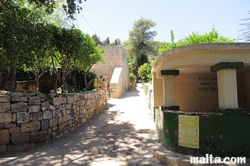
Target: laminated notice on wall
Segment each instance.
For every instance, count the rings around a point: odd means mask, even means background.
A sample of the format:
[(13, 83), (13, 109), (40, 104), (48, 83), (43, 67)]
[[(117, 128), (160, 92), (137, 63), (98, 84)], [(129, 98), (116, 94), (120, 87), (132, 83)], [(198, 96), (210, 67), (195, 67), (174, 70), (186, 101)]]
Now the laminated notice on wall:
[(178, 145), (181, 146), (190, 148), (194, 148), (198, 149), (199, 147), (199, 116), (180, 115), (179, 115), (179, 122), (178, 126), (179, 130), (178, 137)]

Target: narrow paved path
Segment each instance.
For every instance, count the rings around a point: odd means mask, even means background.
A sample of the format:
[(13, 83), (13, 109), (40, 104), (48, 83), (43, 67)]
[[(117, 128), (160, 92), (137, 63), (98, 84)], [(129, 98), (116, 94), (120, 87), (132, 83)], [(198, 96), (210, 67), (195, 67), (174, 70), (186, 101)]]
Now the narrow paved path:
[(139, 84), (137, 88), (132, 88), (128, 91), (119, 99), (108, 99), (109, 104), (108, 108), (103, 111), (98, 115), (77, 129), (58, 139), (45, 143), (39, 145), (27, 151), (11, 153), (0, 155), (0, 166), (5, 165), (26, 166), (30, 165), (34, 166), (43, 165), (59, 166), (62, 165), (101, 166), (135, 166), (139, 165), (156, 166), (162, 165), (149, 154), (148, 150), (157, 140), (155, 130), (155, 126), (150, 115), (150, 112), (147, 107), (147, 100), (141, 87)]

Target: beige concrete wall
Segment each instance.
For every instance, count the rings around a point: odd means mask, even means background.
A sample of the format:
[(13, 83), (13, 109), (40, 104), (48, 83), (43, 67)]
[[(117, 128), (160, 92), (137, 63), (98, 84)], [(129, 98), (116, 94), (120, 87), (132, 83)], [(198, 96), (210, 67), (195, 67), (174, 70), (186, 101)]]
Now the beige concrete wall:
[[(201, 77), (217, 77), (216, 73), (200, 73), (192, 74), (185, 73), (178, 75), (176, 78), (176, 105), (180, 106), (180, 109), (184, 111), (209, 112), (214, 110), (212, 109), (219, 107), (218, 104), (218, 91), (199, 91), (198, 88), (198, 83), (199, 85), (198, 78)], [(242, 73), (237, 73), (238, 100), (239, 106), (241, 108), (250, 108), (250, 100), (249, 96), (250, 92), (250, 72), (246, 73), (248, 74)]]
[(153, 89), (154, 103), (154, 107), (163, 106), (163, 81), (161, 77), (158, 77), (157, 79), (156, 73), (153, 73), (153, 82), (152, 84), (154, 88)]
[(179, 75), (177, 75), (175, 80), (176, 86), (176, 105), (180, 106), (180, 110), (191, 112), (191, 111), (200, 112), (209, 112), (213, 110), (214, 108), (218, 107), (218, 92), (217, 90), (213, 91), (199, 91), (198, 88), (199, 81), (198, 80), (199, 77), (217, 77), (215, 73), (208, 74), (204, 73), (199, 73), (193, 74), (183, 73)]
[[(244, 77), (245, 81), (243, 82), (245, 82), (245, 86), (244, 86), (245, 88), (244, 89), (243, 96), (245, 96), (245, 103), (246, 107), (248, 110), (249, 113), (250, 111), (250, 71), (249, 71), (245, 73)], [(241, 85), (242, 87), (242, 84)]]

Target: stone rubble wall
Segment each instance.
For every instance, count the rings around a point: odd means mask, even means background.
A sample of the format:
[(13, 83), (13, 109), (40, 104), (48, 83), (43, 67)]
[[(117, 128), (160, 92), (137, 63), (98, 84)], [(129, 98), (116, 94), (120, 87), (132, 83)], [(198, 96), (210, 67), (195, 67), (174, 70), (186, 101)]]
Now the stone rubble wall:
[(80, 93), (75, 93), (51, 97), (53, 96), (47, 97), (41, 94), (16, 92), (11, 93), (6, 91), (0, 91), (0, 154), (9, 151), (24, 150), (33, 147), (38, 143), (48, 141), (52, 139), (58, 138), (67, 133), (75, 129), (104, 109), (107, 105), (107, 97), (105, 91), (92, 91)]

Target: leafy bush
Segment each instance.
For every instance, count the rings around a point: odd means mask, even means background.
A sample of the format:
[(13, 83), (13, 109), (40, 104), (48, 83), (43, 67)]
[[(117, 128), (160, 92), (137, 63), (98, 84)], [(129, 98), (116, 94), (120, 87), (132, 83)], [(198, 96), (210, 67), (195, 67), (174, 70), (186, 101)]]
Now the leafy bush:
[(151, 72), (152, 66), (150, 64), (146, 63), (145, 63), (138, 68), (138, 74), (142, 79), (143, 80), (149, 82), (151, 82), (152, 78), (152, 76)]
[(132, 73), (131, 72), (129, 76), (130, 82), (132, 85), (133, 86), (135, 86), (136, 83), (136, 79), (134, 74)]

